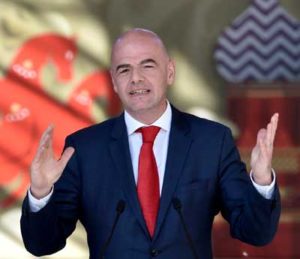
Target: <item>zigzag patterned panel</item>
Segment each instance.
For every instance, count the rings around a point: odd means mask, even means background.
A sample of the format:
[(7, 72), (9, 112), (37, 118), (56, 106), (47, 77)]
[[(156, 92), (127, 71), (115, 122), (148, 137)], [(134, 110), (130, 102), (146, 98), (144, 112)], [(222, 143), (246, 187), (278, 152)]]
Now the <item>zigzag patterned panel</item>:
[(253, 0), (249, 8), (236, 18), (230, 26), (225, 29), (219, 38), (216, 50), (214, 54), (219, 74), (227, 81), (234, 83), (238, 83), (252, 81), (264, 82), (281, 81), (293, 82), (300, 81), (300, 23), (293, 17), (279, 4), (278, 0)]

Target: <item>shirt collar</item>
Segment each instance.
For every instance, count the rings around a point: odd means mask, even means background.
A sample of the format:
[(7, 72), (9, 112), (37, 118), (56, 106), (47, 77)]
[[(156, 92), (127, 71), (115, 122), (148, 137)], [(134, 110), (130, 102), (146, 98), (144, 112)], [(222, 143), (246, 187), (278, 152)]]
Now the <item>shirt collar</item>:
[[(170, 131), (171, 124), (172, 112), (171, 107), (169, 102), (167, 100), (167, 107), (163, 114), (154, 122), (151, 125), (160, 127), (162, 129), (166, 131)], [(125, 110), (124, 115), (125, 122), (127, 129), (128, 135), (130, 135), (134, 133), (135, 131), (141, 127), (150, 126), (150, 125), (147, 125), (135, 119)]]

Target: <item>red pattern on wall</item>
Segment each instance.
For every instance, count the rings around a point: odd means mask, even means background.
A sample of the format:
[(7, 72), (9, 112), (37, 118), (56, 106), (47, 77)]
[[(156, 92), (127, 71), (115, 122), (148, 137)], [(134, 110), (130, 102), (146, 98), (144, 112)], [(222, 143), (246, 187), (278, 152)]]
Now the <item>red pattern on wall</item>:
[(53, 144), (55, 152), (58, 156), (62, 149), (65, 137), (72, 132), (95, 122), (92, 113), (92, 106), (100, 99), (104, 104), (104, 112), (111, 116), (119, 113), (121, 108), (119, 100), (113, 90), (108, 70), (95, 71), (87, 75), (78, 85), (74, 87), (68, 99), (63, 102), (50, 95), (44, 88), (42, 81), (42, 69), (50, 62), (54, 65), (57, 73), (57, 81), (62, 83), (70, 81), (74, 78), (73, 64), (78, 50), (74, 39), (51, 33), (37, 36), (26, 41), (19, 49), (7, 71), (7, 75), (0, 79), (0, 188), (1, 192), (0, 199), (0, 208), (8, 208), (24, 197), (29, 184), (29, 175), (28, 170), (42, 133), (50, 123), (55, 124), (54, 140)]

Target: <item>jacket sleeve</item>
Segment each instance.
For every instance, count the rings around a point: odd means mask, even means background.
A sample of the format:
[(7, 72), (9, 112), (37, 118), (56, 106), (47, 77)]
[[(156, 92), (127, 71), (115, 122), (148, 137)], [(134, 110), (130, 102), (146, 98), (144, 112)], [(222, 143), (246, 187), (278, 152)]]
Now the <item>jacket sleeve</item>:
[(269, 200), (260, 195), (253, 185), (247, 172), (244, 163), (241, 162), (239, 153), (234, 143), (230, 130), (226, 129), (224, 133), (222, 147), (219, 164), (219, 177), (220, 199), (221, 212), (223, 216), (229, 223), (232, 237), (236, 238), (247, 243), (258, 246), (267, 244), (272, 240), (277, 230), (280, 214), (280, 197), (278, 187), (276, 183), (273, 198)]
[(65, 148), (72, 145), (75, 149), (75, 152), (66, 167), (61, 177), (54, 185), (54, 191), (47, 205), (39, 211), (35, 213), (30, 211), (28, 197), (26, 196), (23, 202), (22, 208), (21, 225), (21, 231), (24, 244), (27, 250), (36, 256), (51, 254), (61, 249), (65, 246), (67, 237), (74, 231), (79, 216), (80, 196), (80, 184), (79, 167), (77, 161), (76, 148), (73, 144), (69, 136), (66, 140)]

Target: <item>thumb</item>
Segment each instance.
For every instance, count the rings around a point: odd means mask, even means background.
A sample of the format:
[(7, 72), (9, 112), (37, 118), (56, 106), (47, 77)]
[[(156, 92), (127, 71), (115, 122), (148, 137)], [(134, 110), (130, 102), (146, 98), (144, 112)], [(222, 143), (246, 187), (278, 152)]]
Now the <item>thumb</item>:
[(60, 159), (59, 160), (60, 165), (59, 166), (61, 171), (63, 171), (66, 165), (72, 156), (75, 151), (76, 150), (72, 147), (69, 147), (65, 149)]

